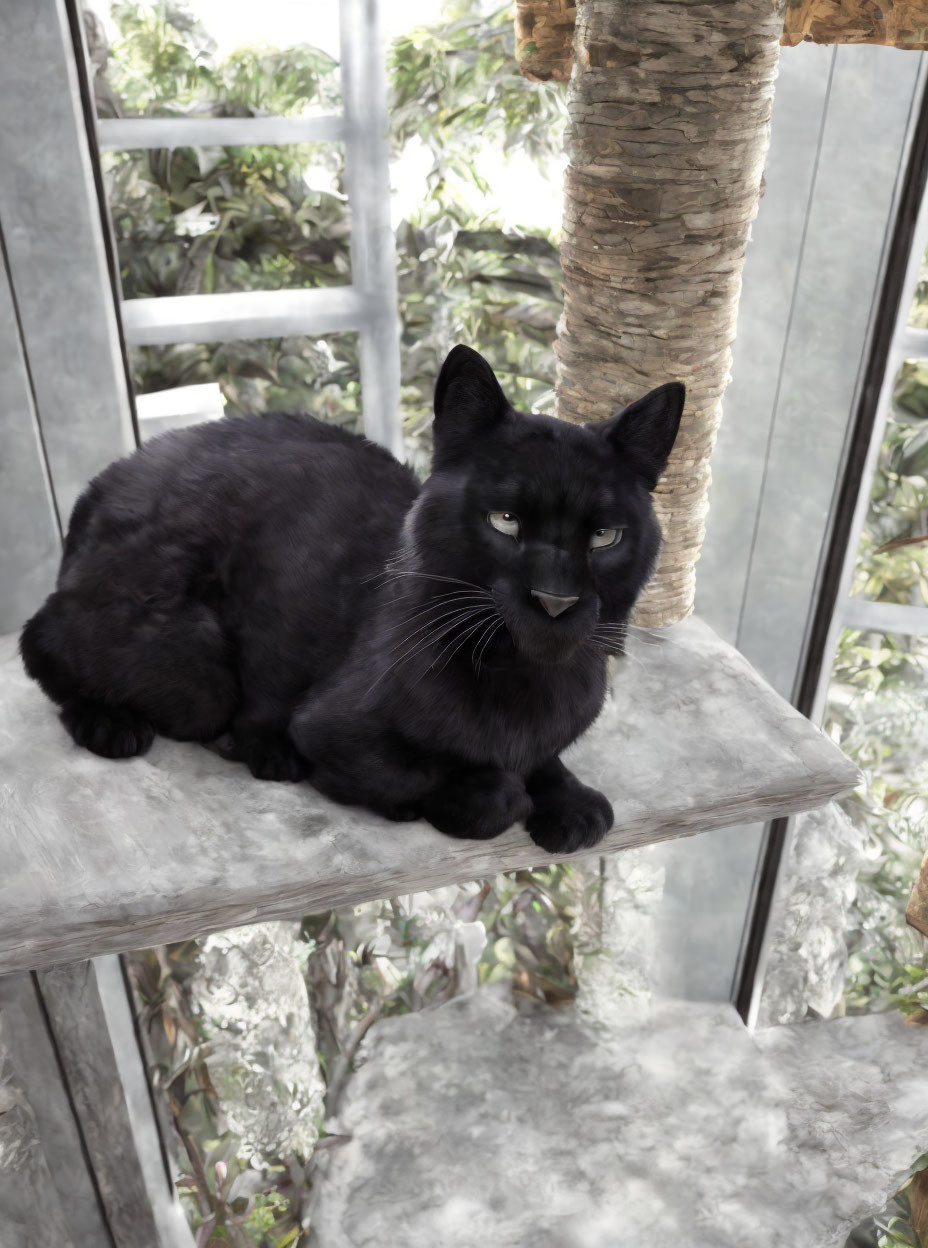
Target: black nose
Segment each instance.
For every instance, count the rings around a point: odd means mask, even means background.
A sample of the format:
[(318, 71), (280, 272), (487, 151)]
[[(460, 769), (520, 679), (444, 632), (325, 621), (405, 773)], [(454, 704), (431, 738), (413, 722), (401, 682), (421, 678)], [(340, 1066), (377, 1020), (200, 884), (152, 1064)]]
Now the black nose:
[(579, 596), (560, 596), (532, 589), (530, 594), (538, 600), (551, 617), (556, 617), (577, 603)]

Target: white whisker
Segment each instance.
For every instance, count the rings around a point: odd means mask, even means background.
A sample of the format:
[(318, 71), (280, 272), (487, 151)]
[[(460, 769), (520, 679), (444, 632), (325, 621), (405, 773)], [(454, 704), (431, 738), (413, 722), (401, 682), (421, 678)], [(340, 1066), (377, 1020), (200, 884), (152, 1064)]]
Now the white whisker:
[[(430, 665), (433, 670), (442, 671), (454, 655), (469, 637), (486, 623), (486, 619), (479, 619), (470, 626), (459, 639), (452, 639)], [(435, 665), (446, 655), (448, 655), (436, 670)]]
[(391, 672), (425, 650), (431, 645), (440, 640), (461, 624), (472, 618), (474, 614), (482, 614), (488, 608), (477, 608), (471, 607), (463, 610), (447, 623), (441, 624), (413, 645), (411, 649), (398, 656), (394, 662), (388, 666), (367, 690), (367, 695)]
[[(494, 626), (496, 627), (491, 627), (489, 633), (481, 635), (474, 647), (475, 657), (471, 659), (474, 664), (475, 675), (479, 677), (481, 664), (483, 656), (488, 644), (504, 624), (504, 621), (501, 616)], [(479, 654), (476, 654), (478, 644), (480, 648)]]
[(421, 572), (399, 570), (391, 579), (396, 580), (402, 577), (413, 577), (464, 586), (485, 593), (489, 593), (488, 589), (475, 583), (459, 578)]
[(428, 613), (448, 606), (453, 602), (458, 606), (485, 601), (484, 597), (468, 592), (460, 591), (454, 594), (443, 595), (433, 601), (427, 606), (409, 616), (388, 625), (387, 629), (392, 630), (410, 624), (415, 620)]
[(458, 604), (436, 618), (428, 620), (422, 625), (396, 643), (391, 649), (396, 650), (409, 642), (420, 633), (431, 628), (444, 620), (457, 615), (465, 616), (470, 612), (478, 609), (475, 605), (465, 604)]

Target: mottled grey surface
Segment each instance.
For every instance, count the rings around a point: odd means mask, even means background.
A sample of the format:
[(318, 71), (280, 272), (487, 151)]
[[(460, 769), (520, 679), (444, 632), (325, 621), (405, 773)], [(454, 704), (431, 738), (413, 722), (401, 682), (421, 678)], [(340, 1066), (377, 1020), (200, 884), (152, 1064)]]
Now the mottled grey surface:
[(314, 1219), (319, 1248), (376, 1248), (387, 1243), (412, 1248), (627, 1248), (634, 1244), (665, 1244), (701, 1248), (839, 1248), (861, 1216), (880, 1208), (928, 1141), (928, 1079), (924, 1079), (925, 1036), (892, 1014), (748, 1033), (730, 1006), (665, 1003), (647, 1010), (617, 1007), (609, 1028), (590, 1028), (571, 1011), (536, 1007), (523, 1017), (494, 986), (429, 1012), (378, 1021), (361, 1047), (365, 1062), (349, 1084), (336, 1128), (351, 1133), (353, 1141), (331, 1153)]
[(0, 628), (0, 634), (10, 631), (35, 610), (53, 586), (60, 557), (60, 536), (47, 479), (16, 311), (7, 275), (0, 259), (0, 436)]
[(85, 1248), (71, 1237), (43, 1148), (34, 1113), (11, 1061), (4, 1035), (3, 1019), (0, 1015), (0, 1248)]
[[(74, 747), (57, 720), (54, 709), (22, 671), (12, 637), (0, 644), (0, 973), (183, 938), (259, 919), (293, 916), (342, 904), (429, 888), (550, 860), (518, 825), (493, 842), (454, 841), (422, 823), (398, 825), (325, 801), (308, 784), (297, 787), (255, 782), (246, 771), (197, 746), (158, 740), (144, 758), (113, 762)], [(581, 778), (603, 789), (615, 805), (616, 825), (603, 847), (615, 849), (815, 806), (856, 784), (857, 771), (837, 748), (766, 686), (743, 659), (696, 619), (636, 641), (614, 672), (611, 696), (597, 724), (568, 755)]]

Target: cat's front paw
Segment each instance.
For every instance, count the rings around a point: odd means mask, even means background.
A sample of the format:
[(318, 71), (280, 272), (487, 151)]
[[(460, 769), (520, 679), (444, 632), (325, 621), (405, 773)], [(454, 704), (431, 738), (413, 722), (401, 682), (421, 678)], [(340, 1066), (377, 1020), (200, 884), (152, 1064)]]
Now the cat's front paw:
[(306, 759), (301, 756), (285, 733), (276, 732), (250, 734), (243, 747), (243, 757), (254, 777), (263, 780), (295, 783), (307, 778), (310, 769)]
[(76, 743), (95, 754), (112, 759), (128, 758), (145, 753), (153, 742), (154, 730), (151, 724), (130, 708), (122, 706), (112, 706), (88, 700), (75, 700), (66, 704), (61, 711), (61, 720)]
[(526, 826), (534, 842), (549, 853), (568, 853), (591, 848), (600, 842), (613, 825), (613, 810), (608, 800), (596, 790), (576, 782), (548, 789), (535, 797), (533, 809), (526, 822)]
[(532, 805), (521, 777), (498, 768), (472, 768), (449, 780), (422, 802), (422, 815), (440, 831), (455, 837), (471, 839), (491, 839), (527, 817)]

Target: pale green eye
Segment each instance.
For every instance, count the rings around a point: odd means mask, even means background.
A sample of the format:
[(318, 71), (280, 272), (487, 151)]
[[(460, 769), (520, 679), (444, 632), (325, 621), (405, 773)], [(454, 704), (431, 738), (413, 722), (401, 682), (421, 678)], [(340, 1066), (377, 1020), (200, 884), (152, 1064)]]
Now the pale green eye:
[(592, 535), (590, 541), (590, 549), (593, 550), (612, 546), (618, 544), (622, 537), (622, 530), (615, 528), (598, 528)]
[(492, 512), (488, 514), (488, 521), (490, 525), (502, 533), (513, 538), (518, 538), (520, 533), (520, 523), (516, 516), (508, 512)]

